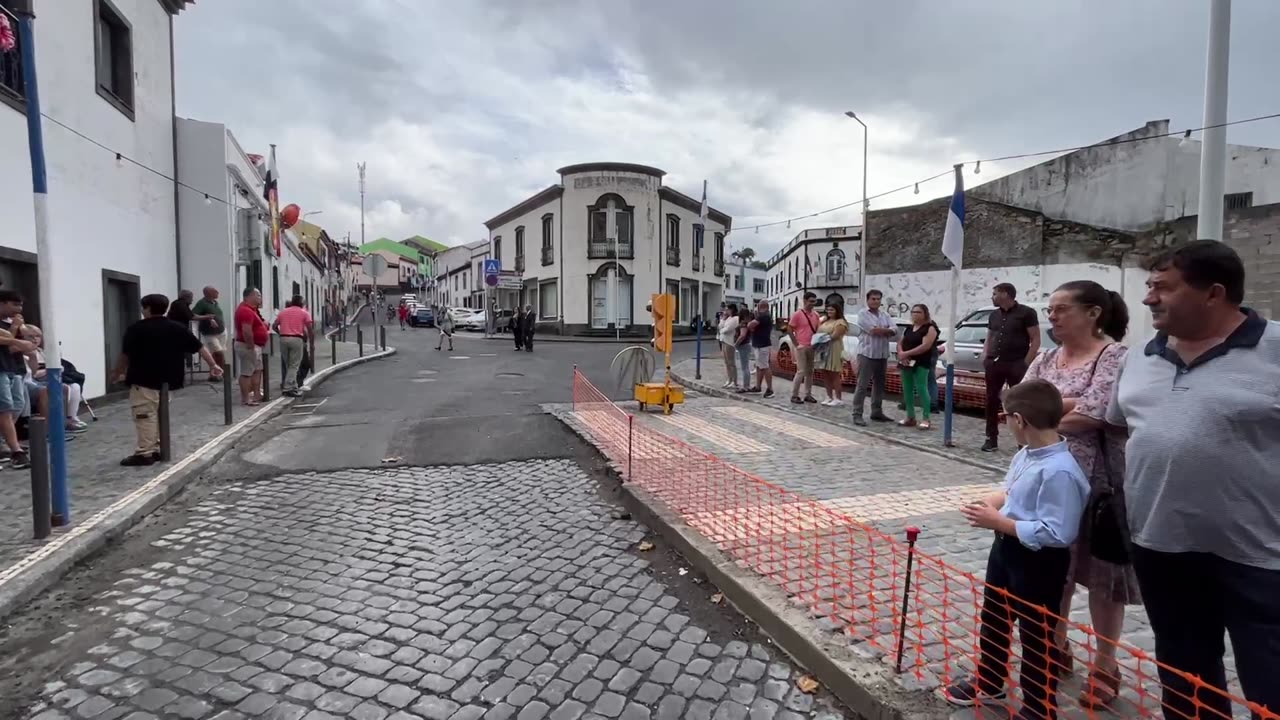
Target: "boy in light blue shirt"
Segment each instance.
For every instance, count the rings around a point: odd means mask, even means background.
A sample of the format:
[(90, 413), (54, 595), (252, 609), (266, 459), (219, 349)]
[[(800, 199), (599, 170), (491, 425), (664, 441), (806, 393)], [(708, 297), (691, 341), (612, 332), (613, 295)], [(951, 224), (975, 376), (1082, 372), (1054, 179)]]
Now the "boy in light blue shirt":
[(1016, 720), (1055, 720), (1057, 675), (1062, 661), (1053, 639), (1058, 618), (1039, 608), (1059, 608), (1071, 562), (1070, 547), (1076, 538), (1090, 490), (1088, 481), (1056, 429), (1064, 411), (1060, 391), (1044, 380), (1030, 380), (1007, 389), (1002, 397), (1008, 422), (1019, 445), (1024, 447), (1014, 457), (1002, 491), (960, 510), (972, 526), (996, 531), (986, 572), (976, 676), (945, 687), (941, 693), (948, 702), (965, 707), (1004, 699), (1014, 618), (1018, 620), (1023, 654), (1019, 682), (1023, 703)]

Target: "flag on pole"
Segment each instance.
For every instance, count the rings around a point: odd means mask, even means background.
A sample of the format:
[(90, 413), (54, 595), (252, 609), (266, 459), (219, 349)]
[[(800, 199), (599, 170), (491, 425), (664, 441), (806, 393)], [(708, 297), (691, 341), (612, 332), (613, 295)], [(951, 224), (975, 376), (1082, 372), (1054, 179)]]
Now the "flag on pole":
[(271, 145), (267, 172), (265, 180), (264, 197), (268, 203), (271, 220), (271, 233), (272, 249), (277, 257), (281, 257), (281, 227), (279, 211), (278, 186), (278, 178), (276, 158), (276, 145)]
[(964, 239), (963, 225), (965, 216), (964, 189), (962, 175), (962, 165), (958, 163), (955, 167), (955, 187), (952, 199), (950, 204), (942, 242), (942, 252), (956, 269), (962, 267)]
[(811, 274), (812, 268), (812, 264), (810, 256), (809, 256), (806, 247), (805, 256), (805, 273), (806, 279)]

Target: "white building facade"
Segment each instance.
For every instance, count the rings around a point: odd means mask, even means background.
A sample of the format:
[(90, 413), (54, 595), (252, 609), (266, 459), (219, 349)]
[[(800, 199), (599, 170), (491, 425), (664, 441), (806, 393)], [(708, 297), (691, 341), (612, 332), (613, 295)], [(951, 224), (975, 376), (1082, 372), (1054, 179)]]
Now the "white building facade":
[(432, 304), (440, 308), (459, 307), (472, 307), (472, 292), (476, 291), (474, 257), (477, 253), (488, 254), (489, 241), (483, 240), (472, 243), (451, 247), (437, 253), (434, 259), (435, 282), (430, 291), (429, 297)]
[(540, 328), (565, 334), (620, 332), (647, 333), (653, 323), (646, 309), (652, 293), (667, 292), (678, 298), (676, 324), (688, 328), (696, 315), (712, 319), (723, 297), (724, 263), (724, 238), (731, 228), (731, 217), (710, 207), (705, 218), (700, 217), (701, 202), (662, 184), (663, 170), (643, 165), (604, 162), (573, 165), (559, 169), (560, 181), (487, 221), (492, 256), (521, 277), (522, 289), (506, 296), (514, 304), (534, 306)]
[(295, 294), (304, 296), (318, 314), (315, 304), (327, 282), (323, 270), (304, 254), (291, 230), (283, 232), (281, 255), (277, 258), (270, 240), (269, 210), (264, 195), (264, 169), (245, 152), (229, 129), (223, 124), (181, 118), (177, 120), (178, 179), (192, 189), (178, 195), (181, 288), (192, 290), (198, 297), (204, 285), (219, 288), (224, 313), (229, 313), (240, 302), (244, 288), (252, 286), (263, 291), (263, 316), (272, 319)]
[(731, 258), (725, 264), (724, 287), (722, 303), (748, 304), (752, 309), (759, 301), (768, 299), (768, 272), (766, 268), (755, 267), (748, 263)]
[(811, 291), (817, 295), (819, 306), (835, 302), (844, 303), (847, 313), (862, 303), (859, 281), (862, 258), (862, 226), (840, 226), (805, 230), (796, 235), (787, 245), (769, 260), (766, 281), (767, 297), (774, 317), (789, 316), (802, 306), (804, 292)]
[[(183, 0), (38, 2), (36, 32), (42, 111), (52, 119), (44, 121), (50, 239), (56, 261), (50, 278), (38, 276), (25, 100), (19, 49), (0, 54), (0, 211), (7, 229), (0, 243), (0, 284), (24, 295), (26, 319), (34, 324), (53, 316), (63, 356), (87, 375), (85, 394), (91, 398), (108, 392), (108, 372), (115, 362), (125, 328), (140, 317), (139, 297), (151, 293), (176, 294), (179, 273), (174, 152), (174, 108), (172, 48), (172, 19), (187, 3)], [(65, 300), (52, 308), (39, 307), (39, 283), (51, 281), (54, 295)], [(54, 123), (53, 119), (93, 139), (107, 150)]]

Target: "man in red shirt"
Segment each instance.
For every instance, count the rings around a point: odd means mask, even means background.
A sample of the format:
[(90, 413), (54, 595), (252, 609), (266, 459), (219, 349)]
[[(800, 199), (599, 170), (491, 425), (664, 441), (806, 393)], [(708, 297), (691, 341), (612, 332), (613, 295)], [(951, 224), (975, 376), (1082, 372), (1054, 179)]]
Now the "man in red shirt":
[(258, 311), (262, 304), (262, 294), (255, 288), (249, 288), (244, 291), (243, 301), (237, 308), (234, 315), (235, 331), (235, 353), (239, 369), (239, 382), (242, 404), (250, 407), (260, 403), (263, 363), (263, 350), (268, 342), (268, 327)]
[(402, 299), (399, 304), (398, 311), (399, 324), (402, 331), (404, 331), (408, 317), (409, 308), (407, 303)]
[[(817, 402), (812, 393), (815, 351), (812, 345), (812, 339), (822, 321), (814, 309), (816, 302), (816, 293), (806, 292), (803, 297), (803, 307), (795, 312), (789, 321), (795, 342), (795, 357), (796, 371), (794, 376), (791, 402), (796, 404)], [(800, 388), (803, 383), (805, 395), (801, 399)]]

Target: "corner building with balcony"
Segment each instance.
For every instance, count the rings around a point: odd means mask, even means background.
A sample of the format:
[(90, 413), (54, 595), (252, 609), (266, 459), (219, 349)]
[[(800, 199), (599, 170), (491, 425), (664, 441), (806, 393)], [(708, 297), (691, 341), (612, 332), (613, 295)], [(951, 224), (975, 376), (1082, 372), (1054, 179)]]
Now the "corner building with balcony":
[(775, 317), (788, 317), (803, 305), (803, 295), (810, 291), (816, 293), (820, 307), (836, 302), (844, 304), (846, 315), (857, 312), (862, 304), (860, 277), (862, 262), (862, 226), (843, 226), (802, 230), (767, 262), (766, 290), (768, 302)]
[(687, 333), (696, 314), (712, 319), (723, 297), (725, 235), (731, 230), (731, 217), (710, 207), (705, 219), (700, 218), (701, 200), (662, 185), (664, 170), (627, 163), (602, 162), (573, 165), (559, 169), (560, 181), (487, 221), (491, 257), (500, 260), (503, 272), (514, 271), (523, 282), (518, 291), (500, 294), (504, 303), (534, 306), (539, 332), (580, 335), (605, 334), (649, 335), (653, 321), (646, 309), (652, 293), (667, 292), (678, 298), (675, 325)]

